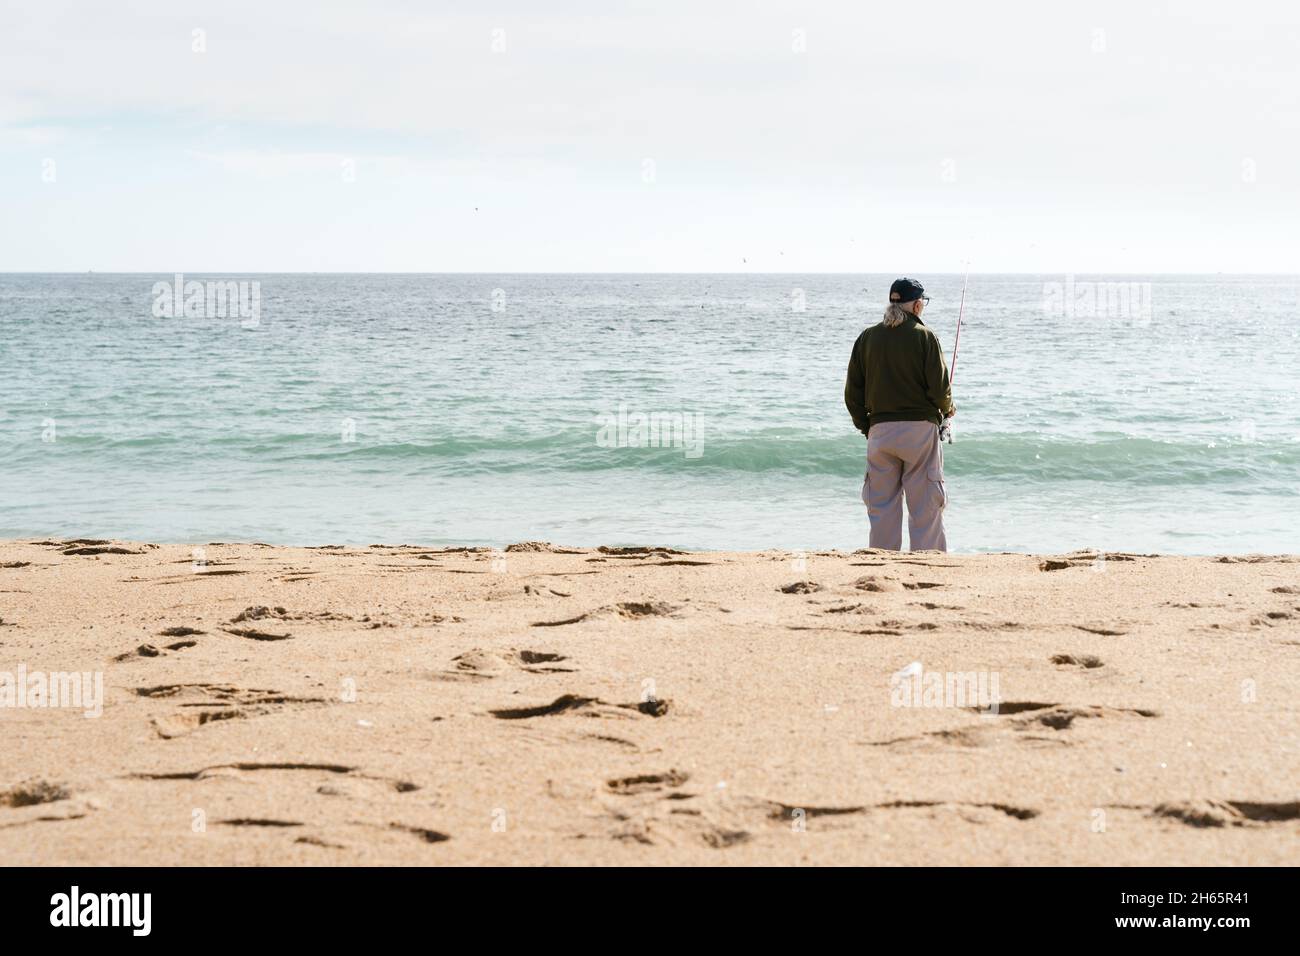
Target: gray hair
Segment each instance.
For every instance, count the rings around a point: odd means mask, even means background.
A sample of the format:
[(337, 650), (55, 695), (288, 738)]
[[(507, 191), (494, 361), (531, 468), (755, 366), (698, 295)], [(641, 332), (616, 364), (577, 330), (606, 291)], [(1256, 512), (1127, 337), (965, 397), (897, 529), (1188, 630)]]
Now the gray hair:
[(883, 324), (887, 327), (897, 327), (907, 320), (915, 316), (909, 307), (912, 303), (890, 303), (885, 312), (883, 318)]

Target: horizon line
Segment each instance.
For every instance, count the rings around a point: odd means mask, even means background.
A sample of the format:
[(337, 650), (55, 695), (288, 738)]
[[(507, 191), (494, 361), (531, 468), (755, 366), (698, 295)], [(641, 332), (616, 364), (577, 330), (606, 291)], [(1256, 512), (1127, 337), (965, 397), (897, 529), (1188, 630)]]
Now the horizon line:
[[(325, 275), (426, 276), (497, 275), (564, 276), (608, 275), (615, 276), (822, 276), (896, 275), (892, 272), (852, 271), (670, 271), (627, 271), (605, 270), (576, 271), (480, 270), (445, 271), (335, 270), (211, 270), (164, 269), (154, 270), (0, 270), (0, 276), (170, 275), (181, 274), (205, 275)], [(1027, 271), (974, 271), (912, 270), (916, 275), (983, 276), (1067, 275), (1280, 277), (1300, 278), (1300, 273), (1272, 272), (1199, 272), (1121, 271), (1098, 269), (1036, 269)]]

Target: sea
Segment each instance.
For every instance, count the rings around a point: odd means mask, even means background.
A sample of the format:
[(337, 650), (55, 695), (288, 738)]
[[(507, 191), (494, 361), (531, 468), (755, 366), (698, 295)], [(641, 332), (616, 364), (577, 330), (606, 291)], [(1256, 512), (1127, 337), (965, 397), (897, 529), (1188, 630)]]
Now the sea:
[[(845, 373), (854, 339), (882, 316), (892, 274), (0, 274), (0, 538), (85, 537), (188, 543), (504, 545), (529, 539), (569, 545), (656, 545), (692, 549), (850, 550), (867, 546), (869, 524), (860, 496), (867, 447), (842, 404)], [(944, 446), (949, 547), (956, 551), (1058, 553), (1083, 548), (1179, 554), (1295, 553), (1300, 544), (1300, 277), (1269, 275), (918, 275), (932, 300), (924, 315), (954, 364), (956, 417), (952, 444)]]

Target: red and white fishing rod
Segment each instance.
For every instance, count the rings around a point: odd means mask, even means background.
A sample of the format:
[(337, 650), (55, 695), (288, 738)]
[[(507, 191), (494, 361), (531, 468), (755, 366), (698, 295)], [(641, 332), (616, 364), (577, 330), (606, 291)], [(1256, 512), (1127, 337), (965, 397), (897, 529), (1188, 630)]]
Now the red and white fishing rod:
[[(964, 275), (954, 347), (950, 367), (950, 386), (955, 383), (955, 374), (965, 300), (969, 275), (969, 271)], [(952, 442), (952, 415), (947, 415), (942, 421), (940, 427), (940, 441), (946, 440), (950, 445)]]

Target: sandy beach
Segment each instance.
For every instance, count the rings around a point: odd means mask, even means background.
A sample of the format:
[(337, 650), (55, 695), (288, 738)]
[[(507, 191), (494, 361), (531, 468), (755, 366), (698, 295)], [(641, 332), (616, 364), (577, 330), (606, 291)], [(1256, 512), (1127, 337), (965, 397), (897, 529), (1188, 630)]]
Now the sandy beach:
[[(1300, 557), (1192, 557), (1083, 553), (1050, 556), (851, 553), (686, 553), (662, 549), (582, 549), (523, 543), (502, 551), (401, 546), (294, 548), (250, 544), (167, 545), (79, 540), (0, 544), (0, 852), (12, 864), (985, 864), (1300, 864)], [(52, 672), (84, 674), (86, 700), (54, 702)], [(995, 688), (996, 712), (969, 694)], [(102, 675), (102, 703), (89, 702), (95, 674)]]

